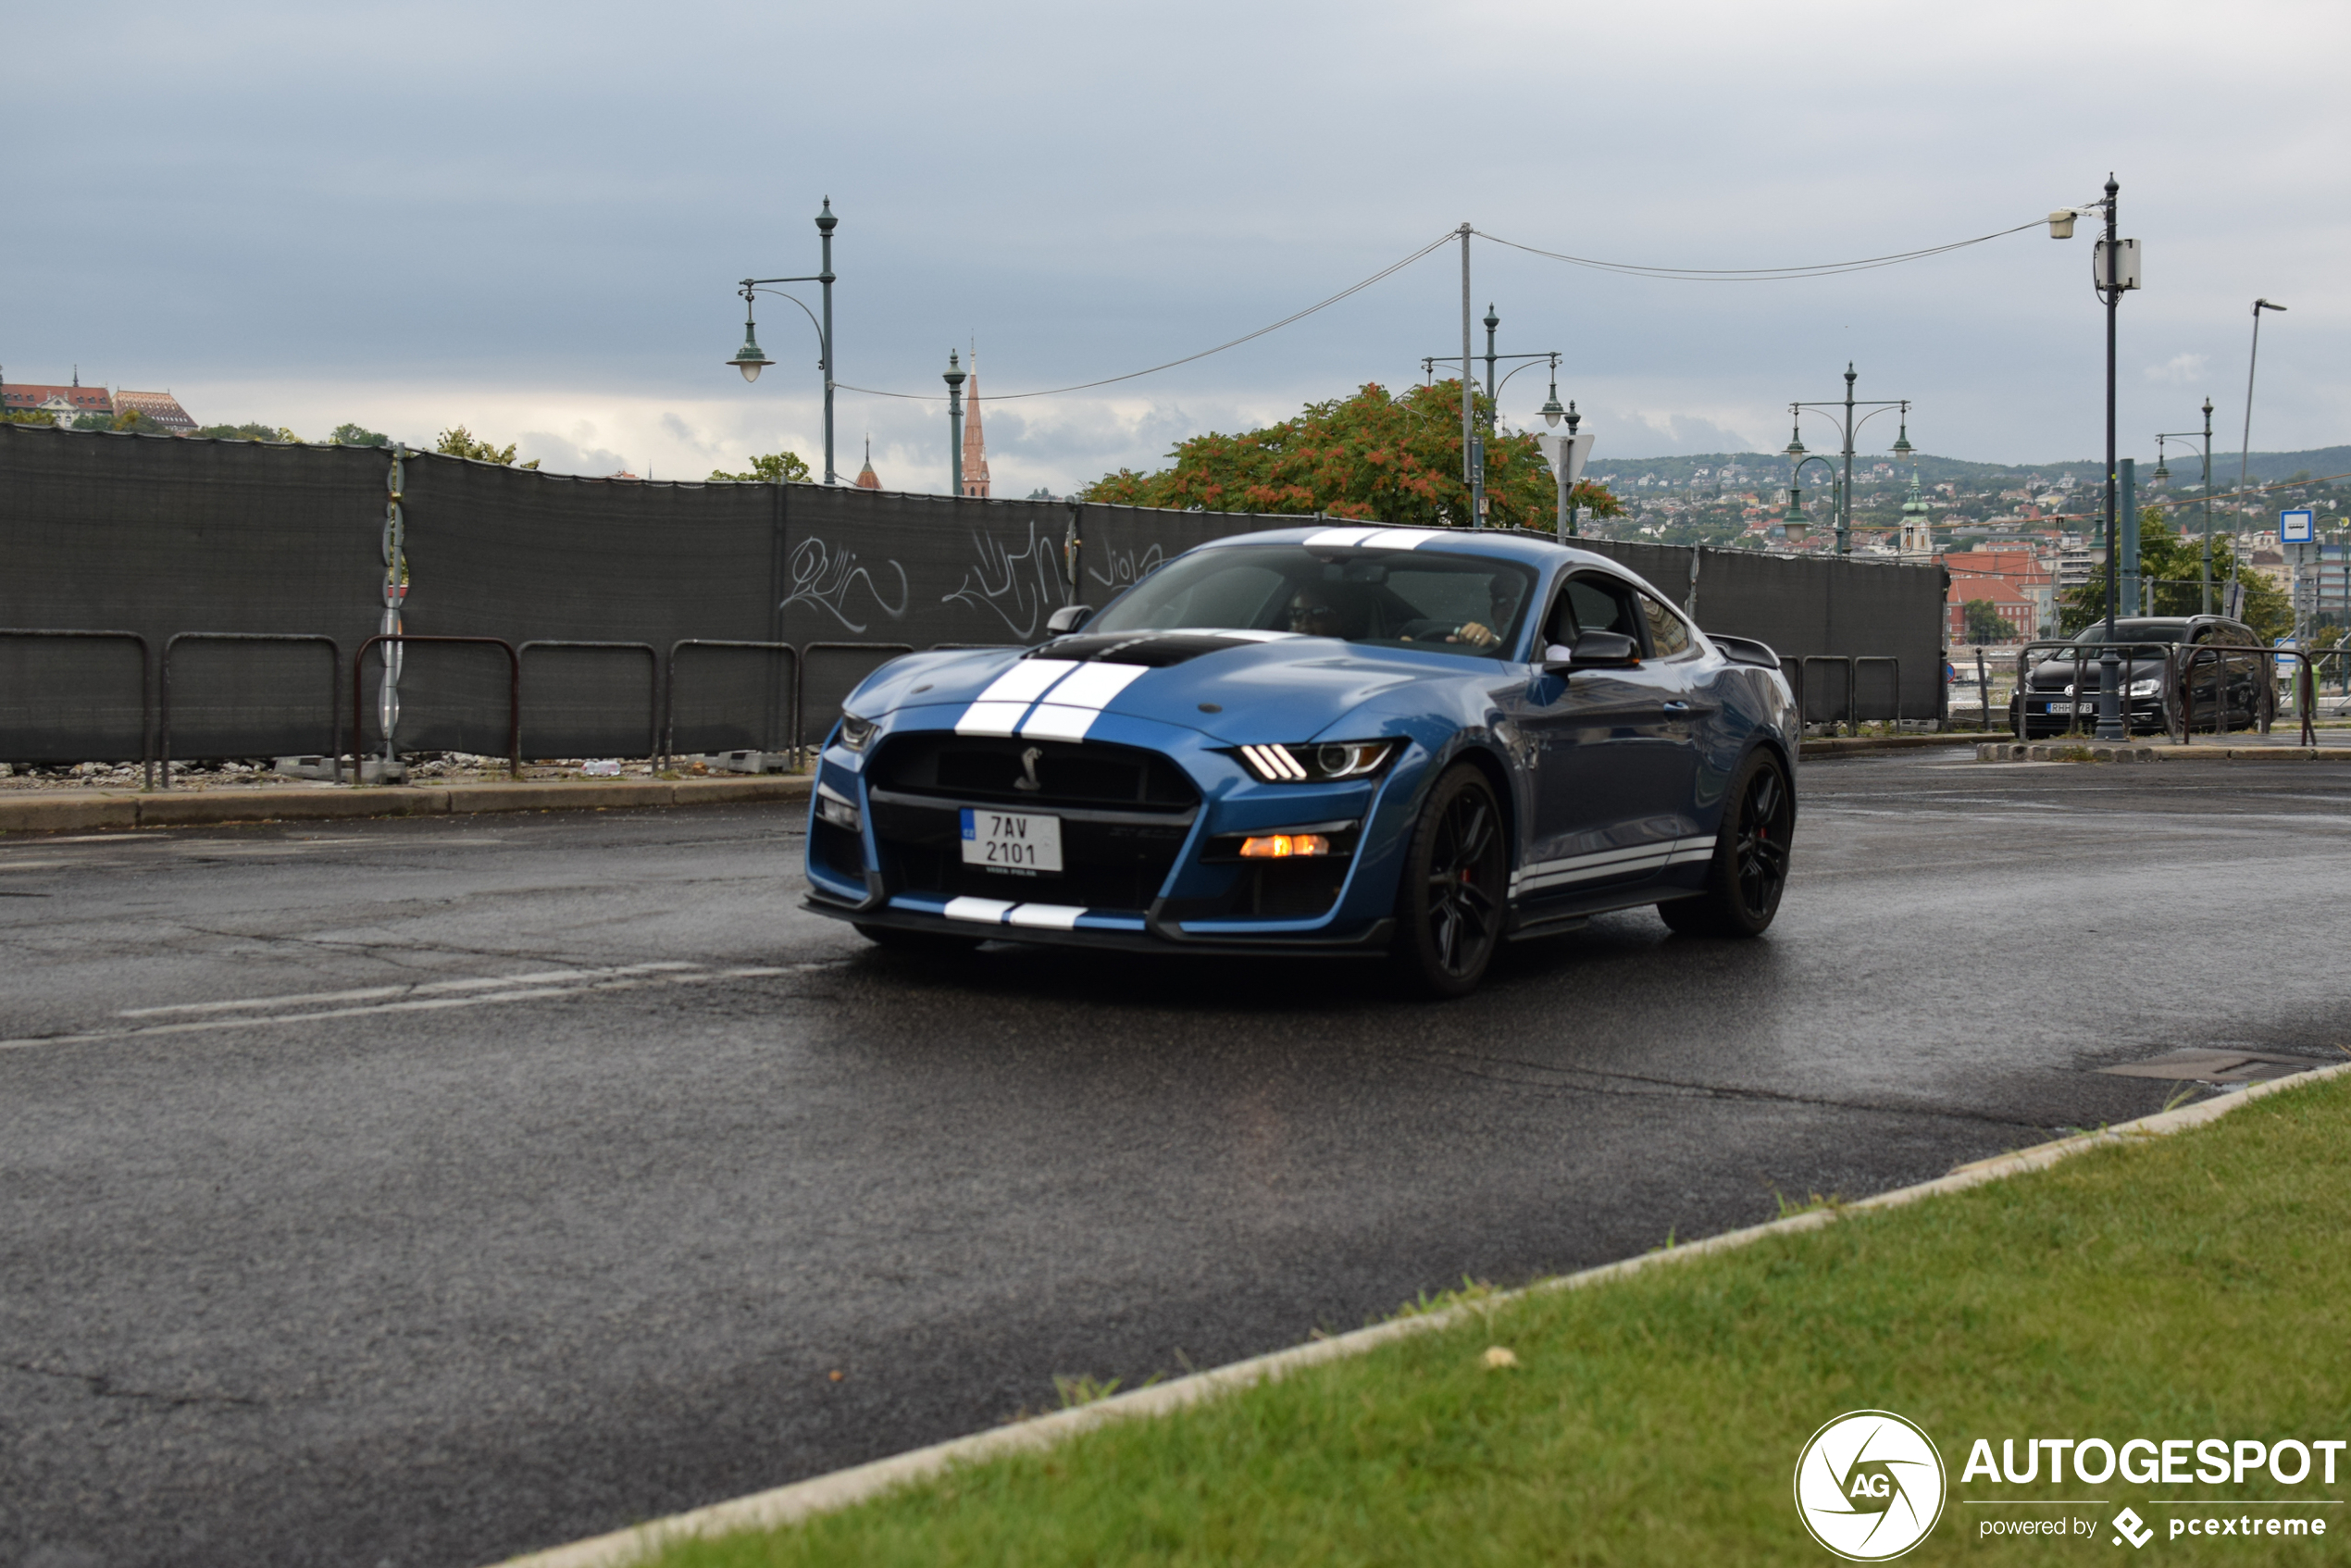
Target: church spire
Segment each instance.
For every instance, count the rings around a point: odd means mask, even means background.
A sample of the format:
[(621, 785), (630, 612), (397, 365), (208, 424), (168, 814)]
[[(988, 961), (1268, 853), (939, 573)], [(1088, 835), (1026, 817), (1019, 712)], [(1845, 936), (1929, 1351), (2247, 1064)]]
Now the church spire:
[(875, 490), (880, 489), (880, 483), (871, 462), (871, 449), (870, 433), (865, 437), (865, 459), (864, 466), (853, 482), (855, 487)]
[(990, 492), (989, 480), (981, 420), (975, 334), (972, 344), (971, 363), (972, 368), (967, 389), (967, 408), (964, 437), (963, 464), (963, 495), (972, 498), (988, 498)]

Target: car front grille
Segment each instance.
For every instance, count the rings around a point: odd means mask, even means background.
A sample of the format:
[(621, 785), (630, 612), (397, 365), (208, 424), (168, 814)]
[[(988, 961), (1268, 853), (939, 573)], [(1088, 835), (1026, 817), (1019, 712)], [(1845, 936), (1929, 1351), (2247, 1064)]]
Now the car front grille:
[[(889, 890), (1069, 904), (1100, 909), (1143, 910), (1157, 899), (1199, 813), (1199, 792), (1180, 768), (1160, 754), (1129, 747), (946, 735), (915, 735), (887, 741), (868, 769), (868, 803)], [(998, 807), (1056, 816), (1060, 821), (1064, 867), (1060, 874), (1024, 875), (967, 865), (962, 859), (961, 811), (966, 806)]]
[(1117, 745), (1036, 741), (1016, 738), (970, 737), (949, 734), (918, 734), (890, 740), (877, 756), (868, 777), (893, 792), (1037, 809), (1089, 808), (1186, 815), (1199, 805), (1199, 794), (1188, 777), (1168, 758), (1152, 752)]

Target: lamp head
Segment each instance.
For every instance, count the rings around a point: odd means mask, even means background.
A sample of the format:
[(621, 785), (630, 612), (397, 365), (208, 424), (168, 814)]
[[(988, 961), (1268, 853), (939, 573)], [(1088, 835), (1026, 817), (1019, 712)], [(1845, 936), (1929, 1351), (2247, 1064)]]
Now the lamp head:
[(1540, 410), (1547, 426), (1556, 429), (1564, 414), (1556, 393), (1556, 377), (1554, 371), (1547, 401)]
[(1800, 425), (1793, 429), (1790, 442), (1784, 454), (1793, 459), (1801, 459), (1806, 454), (1806, 449), (1800, 440)]
[(2072, 237), (2078, 214), (2073, 208), (2053, 210), (2048, 216), (2047, 220), (2051, 239), (2065, 240)]
[(2258, 297), (2254, 303), (2253, 310), (2257, 317), (2260, 311), (2266, 309), (2283, 313), (2289, 308)]
[(1488, 311), (1483, 318), (1483, 323), (1490, 334), (1499, 328), (1499, 318), (1493, 305), (1489, 303)]
[(762, 369), (772, 363), (756, 343), (753, 324), (747, 320), (745, 341), (734, 357), (726, 362), (739, 368), (747, 382), (755, 382)]
[(959, 391), (968, 373), (962, 368), (957, 352), (951, 348), (950, 361), (947, 368), (942, 374), (942, 379), (952, 392)]

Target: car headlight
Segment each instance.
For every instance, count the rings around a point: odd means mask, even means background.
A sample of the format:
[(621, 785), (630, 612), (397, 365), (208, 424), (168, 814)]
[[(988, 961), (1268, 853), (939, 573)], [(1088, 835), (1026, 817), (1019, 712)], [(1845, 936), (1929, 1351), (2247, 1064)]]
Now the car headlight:
[(843, 710), (840, 716), (838, 740), (848, 750), (862, 752), (874, 737), (877, 728), (875, 722)]
[(2128, 688), (2127, 695), (2133, 697), (2146, 697), (2160, 695), (2163, 690), (2163, 682), (2160, 677), (2134, 680)]
[(1381, 771), (1398, 751), (1398, 742), (1389, 739), (1378, 740), (1250, 745), (1238, 748), (1240, 757), (1260, 781), (1272, 783), (1342, 781), (1370, 778)]

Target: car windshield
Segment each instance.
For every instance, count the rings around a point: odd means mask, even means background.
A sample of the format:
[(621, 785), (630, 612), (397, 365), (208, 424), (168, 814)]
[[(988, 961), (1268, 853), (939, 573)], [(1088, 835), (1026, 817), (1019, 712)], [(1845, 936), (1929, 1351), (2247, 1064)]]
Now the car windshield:
[(1517, 562), (1434, 551), (1270, 544), (1214, 547), (1179, 558), (1137, 584), (1087, 626), (1088, 633), (1190, 629), (1287, 632), (1499, 659), (1513, 645), (1532, 595), (1535, 572)]
[[(2186, 633), (2185, 626), (2161, 623), (2139, 623), (2117, 621), (2112, 641), (2116, 642), (2175, 644), (2183, 641)], [(2078, 634), (2074, 641), (2078, 644), (2097, 644), (2107, 640), (2102, 620)]]

